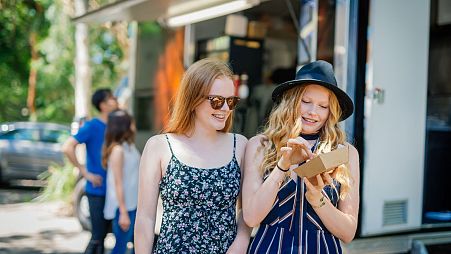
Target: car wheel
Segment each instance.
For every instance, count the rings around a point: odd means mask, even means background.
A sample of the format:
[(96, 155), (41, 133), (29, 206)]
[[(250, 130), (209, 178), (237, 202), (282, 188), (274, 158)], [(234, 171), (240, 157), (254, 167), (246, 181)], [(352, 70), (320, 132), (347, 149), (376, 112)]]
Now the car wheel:
[(74, 190), (74, 207), (75, 215), (77, 218), (83, 229), (86, 230), (90, 231), (91, 230), (91, 226), (89, 208), (88, 198), (87, 198), (85, 190), (86, 180), (82, 177), (77, 183)]

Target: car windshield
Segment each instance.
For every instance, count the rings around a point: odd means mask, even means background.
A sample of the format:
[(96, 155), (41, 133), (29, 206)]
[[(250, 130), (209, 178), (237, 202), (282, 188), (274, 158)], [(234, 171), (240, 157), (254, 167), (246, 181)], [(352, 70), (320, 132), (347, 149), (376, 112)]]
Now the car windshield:
[(1, 134), (0, 135), (0, 139), (7, 140), (21, 140), (38, 142), (55, 143), (63, 143), (70, 135), (69, 130), (48, 129), (28, 128), (21, 129), (17, 129)]
[(57, 143), (61, 143), (65, 141), (69, 136), (71, 134), (67, 131), (57, 130), (48, 130), (44, 129), (41, 133), (41, 138), (39, 139), (43, 142)]
[(0, 137), (0, 139), (15, 140), (22, 140), (35, 141), (39, 141), (39, 130), (37, 129), (16, 129), (3, 134)]

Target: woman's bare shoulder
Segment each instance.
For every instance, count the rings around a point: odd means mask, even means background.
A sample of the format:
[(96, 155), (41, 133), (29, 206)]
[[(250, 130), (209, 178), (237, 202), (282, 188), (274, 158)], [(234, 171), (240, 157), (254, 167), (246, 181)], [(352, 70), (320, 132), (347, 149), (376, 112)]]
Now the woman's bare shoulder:
[(263, 135), (259, 134), (250, 138), (246, 146), (246, 154), (250, 155), (253, 154), (254, 154), (255, 157), (258, 154), (263, 154), (263, 148), (269, 144), (267, 137)]
[(345, 146), (349, 147), (349, 153), (350, 157), (359, 158), (358, 150), (351, 144), (347, 142), (345, 142)]
[(258, 134), (258, 135), (251, 137), (248, 142), (248, 145), (259, 147), (259, 146), (263, 146), (267, 145), (269, 141), (267, 137), (266, 136), (262, 134)]
[(360, 162), (358, 150), (351, 144), (347, 143), (346, 144), (349, 149), (349, 165), (351, 166), (350, 169), (352, 175), (358, 177), (360, 169)]
[(230, 133), (230, 135), (235, 135), (236, 139), (238, 145), (246, 145), (248, 141), (248, 140), (244, 135), (236, 133)]
[(123, 153), (124, 149), (122, 145), (121, 144), (118, 144), (114, 145), (111, 151), (112, 151), (112, 154), (118, 154)]
[(165, 134), (158, 134), (149, 138), (147, 141), (144, 149), (143, 154), (148, 153), (154, 153), (162, 150), (162, 148), (168, 146), (168, 142), (167, 142)]

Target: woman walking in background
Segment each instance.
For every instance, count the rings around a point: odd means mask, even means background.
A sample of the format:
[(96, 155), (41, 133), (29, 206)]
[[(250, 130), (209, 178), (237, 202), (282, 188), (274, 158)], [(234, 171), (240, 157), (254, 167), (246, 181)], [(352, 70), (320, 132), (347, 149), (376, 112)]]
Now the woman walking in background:
[(160, 194), (163, 202), (163, 218), (159, 237), (153, 253), (216, 253), (245, 253), (248, 247), (250, 230), (245, 224), (240, 213), (236, 214), (237, 202), (240, 196), (241, 167), (247, 139), (243, 136), (230, 133), (233, 111), (239, 99), (234, 93), (234, 85), (232, 81), (232, 72), (226, 64), (215, 60), (203, 59), (190, 66), (184, 75), (175, 102), (169, 124), (164, 134), (151, 137), (146, 144), (141, 161), (140, 168), (139, 198), (135, 234), (136, 249), (139, 254), (150, 254), (153, 248), (157, 201)]
[(122, 254), (126, 252), (127, 248), (127, 243), (133, 241), (134, 226), (136, 214), (138, 187), (138, 176), (140, 155), (134, 143), (135, 131), (135, 126), (132, 118), (125, 110), (118, 110), (109, 114), (102, 157), (102, 162), (104, 166), (108, 170), (107, 179), (107, 190), (104, 211), (105, 219), (113, 219), (113, 232), (116, 239), (116, 242), (111, 254)]
[[(274, 89), (272, 97), (276, 105), (271, 114), (265, 131), (249, 140), (246, 150), (245, 171), (243, 189), (243, 205), (244, 219), (249, 226), (259, 226), (248, 253), (342, 253), (340, 240), (347, 243), (353, 239), (356, 231), (359, 206), (359, 162), (357, 150), (345, 141), (346, 137), (338, 123), (351, 115), (353, 111), (353, 103), (346, 93), (338, 88), (331, 65), (324, 61), (317, 61), (306, 65), (297, 72), (296, 79), (283, 83)], [(329, 152), (341, 146), (349, 146), (349, 163), (338, 167), (329, 172), (309, 178), (301, 178), (291, 170), (317, 154)]]

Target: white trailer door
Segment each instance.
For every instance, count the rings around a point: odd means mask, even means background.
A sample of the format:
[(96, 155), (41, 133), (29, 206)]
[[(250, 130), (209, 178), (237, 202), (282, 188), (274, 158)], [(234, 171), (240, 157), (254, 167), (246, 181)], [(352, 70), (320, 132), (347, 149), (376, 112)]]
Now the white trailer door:
[(363, 177), (362, 202), (361, 207), (362, 217), (361, 234), (365, 236), (419, 228), (421, 224), (425, 139), (425, 133), (428, 63), (430, 0), (375, 0), (370, 2), (369, 39), (369, 53), (367, 73), (367, 92), (365, 102), (365, 157)]

